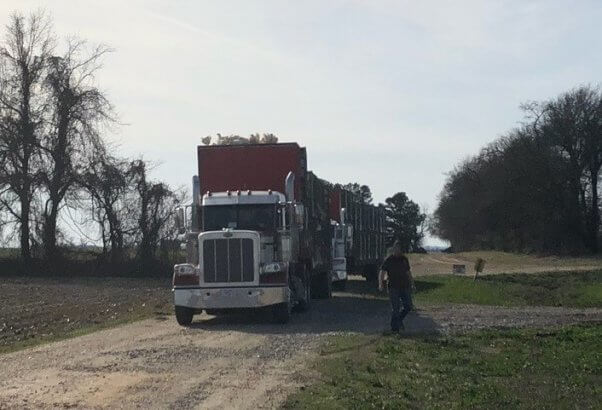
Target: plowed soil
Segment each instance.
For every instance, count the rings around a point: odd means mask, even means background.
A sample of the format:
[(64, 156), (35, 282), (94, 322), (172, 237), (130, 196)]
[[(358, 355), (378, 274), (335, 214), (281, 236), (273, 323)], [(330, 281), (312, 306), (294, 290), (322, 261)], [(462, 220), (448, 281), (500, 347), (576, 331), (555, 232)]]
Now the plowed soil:
[(72, 333), (85, 331), (151, 315), (164, 315), (172, 311), (170, 285), (170, 280), (122, 278), (33, 278), (15, 278), (7, 277), (0, 282), (0, 352), (9, 350), (16, 345), (34, 344), (41, 341), (56, 339)]

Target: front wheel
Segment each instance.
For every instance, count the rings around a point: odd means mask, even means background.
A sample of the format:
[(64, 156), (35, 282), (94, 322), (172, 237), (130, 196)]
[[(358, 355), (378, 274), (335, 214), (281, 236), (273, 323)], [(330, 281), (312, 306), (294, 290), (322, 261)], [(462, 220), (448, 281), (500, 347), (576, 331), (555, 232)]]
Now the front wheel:
[(282, 303), (272, 306), (272, 313), (273, 323), (284, 324), (288, 323), (291, 317), (291, 308), (290, 303)]
[(193, 319), (194, 314), (194, 310), (190, 308), (186, 307), (179, 306), (175, 306), (175, 311), (176, 319), (179, 325), (183, 326), (187, 326), (191, 324)]

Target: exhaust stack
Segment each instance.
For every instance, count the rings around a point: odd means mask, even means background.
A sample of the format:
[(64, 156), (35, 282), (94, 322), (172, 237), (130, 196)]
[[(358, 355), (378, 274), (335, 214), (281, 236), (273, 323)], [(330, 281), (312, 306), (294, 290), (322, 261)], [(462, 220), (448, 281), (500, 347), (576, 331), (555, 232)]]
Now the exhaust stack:
[(285, 193), (287, 201), (292, 202), (295, 200), (294, 195), (295, 188), (294, 186), (295, 176), (293, 172), (289, 172), (285, 180)]
[(192, 199), (193, 205), (191, 209), (191, 219), (192, 217), (191, 225), (191, 229), (195, 232), (199, 231), (202, 224), (200, 223), (201, 219), (201, 207), (200, 180), (198, 175), (194, 175), (192, 178)]
[(198, 176), (194, 175), (192, 179), (193, 190), (192, 195), (193, 204), (198, 206), (199, 204), (200, 206), (200, 181)]

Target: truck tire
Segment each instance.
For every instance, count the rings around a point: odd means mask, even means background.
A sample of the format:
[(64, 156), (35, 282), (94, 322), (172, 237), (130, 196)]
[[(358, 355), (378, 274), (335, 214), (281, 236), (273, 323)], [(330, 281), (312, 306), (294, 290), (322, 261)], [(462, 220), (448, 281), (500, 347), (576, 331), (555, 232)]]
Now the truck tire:
[(176, 319), (179, 325), (183, 326), (187, 326), (191, 324), (193, 319), (194, 314), (194, 310), (190, 308), (186, 307), (179, 306), (175, 306), (175, 309)]
[(288, 323), (291, 317), (291, 308), (290, 303), (282, 303), (272, 306), (272, 318), (274, 323), (280, 324), (284, 324)]
[(329, 272), (323, 272), (315, 276), (313, 282), (314, 287), (313, 292), (316, 298), (321, 299), (329, 299), (332, 295), (332, 282), (331, 277)]
[(378, 278), (378, 267), (375, 265), (366, 265), (364, 268), (363, 276), (364, 276), (367, 282), (375, 284), (377, 282)]

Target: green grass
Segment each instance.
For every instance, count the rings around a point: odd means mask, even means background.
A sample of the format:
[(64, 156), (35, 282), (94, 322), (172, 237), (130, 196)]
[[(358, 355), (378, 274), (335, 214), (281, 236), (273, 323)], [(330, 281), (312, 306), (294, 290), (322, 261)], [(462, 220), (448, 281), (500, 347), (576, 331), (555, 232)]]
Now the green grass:
[(416, 289), (415, 298), (417, 303), (434, 303), (438, 304), (457, 303), (509, 306), (535, 306), (539, 305), (548, 306), (585, 307), (602, 307), (602, 271), (590, 271), (588, 272), (562, 272), (531, 274), (510, 274), (492, 275), (479, 277), (476, 281), (469, 277), (447, 275), (443, 276), (421, 276), (416, 278)]
[(319, 375), (314, 384), (301, 390), (288, 398), (285, 408), (314, 409), (358, 409), (371, 408), (388, 409), (413, 408), (599, 408), (602, 394), (602, 325), (592, 325), (542, 331), (531, 330), (482, 331), (452, 337), (436, 336), (424, 336), (416, 338), (380, 337), (361, 335), (331, 337), (315, 365)]

